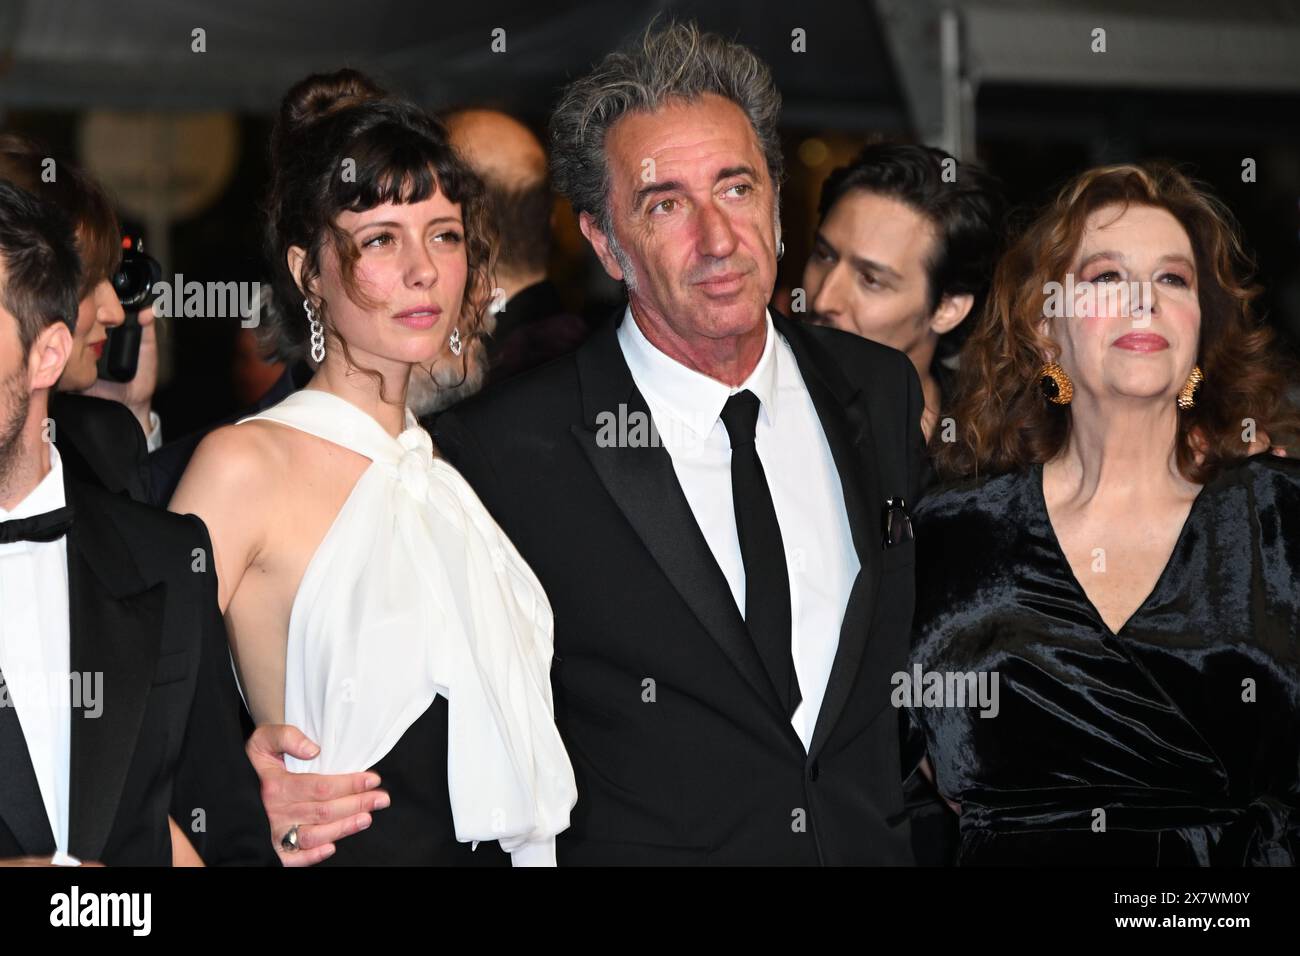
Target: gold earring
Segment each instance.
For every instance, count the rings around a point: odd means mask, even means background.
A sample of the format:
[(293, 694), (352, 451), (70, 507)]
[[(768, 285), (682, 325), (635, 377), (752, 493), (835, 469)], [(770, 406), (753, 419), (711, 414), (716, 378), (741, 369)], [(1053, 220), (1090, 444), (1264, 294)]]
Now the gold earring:
[(1040, 390), (1049, 402), (1059, 405), (1069, 405), (1073, 396), (1073, 385), (1068, 375), (1062, 367), (1055, 361), (1044, 365), (1040, 371)]
[(1183, 410), (1189, 410), (1194, 407), (1196, 394), (1200, 386), (1204, 381), (1204, 375), (1199, 366), (1194, 366), (1189, 375), (1177, 398), (1177, 406)]

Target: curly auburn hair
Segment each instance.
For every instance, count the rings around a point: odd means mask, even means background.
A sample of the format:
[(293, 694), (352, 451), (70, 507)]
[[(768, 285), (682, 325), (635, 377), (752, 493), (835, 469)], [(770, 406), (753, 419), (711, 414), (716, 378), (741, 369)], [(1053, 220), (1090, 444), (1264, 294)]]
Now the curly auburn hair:
[[(287, 264), (287, 252), (294, 245), (305, 250), (301, 280), (307, 289), (320, 274), (322, 254), (329, 242), (340, 264), (342, 283), (350, 299), (366, 308), (378, 307), (358, 288), (354, 270), (361, 256), (352, 239), (336, 223), (343, 210), (364, 211), (386, 203), (419, 203), (441, 189), (449, 200), (462, 206), (468, 274), (458, 325), (469, 349), (483, 333), (493, 284), (494, 246), (482, 181), (455, 151), (441, 122), (411, 103), (392, 97), (361, 72), (344, 68), (331, 74), (311, 75), (286, 92), (271, 138), (272, 182), (265, 204), (267, 253), (273, 273), (274, 305), (262, 326), (263, 344), (281, 361), (295, 361), (307, 355), (310, 333), (302, 294)], [(327, 303), (312, 295), (312, 307), (353, 368), (350, 352), (329, 321)], [(375, 370), (361, 369), (381, 382), (382, 378)], [(350, 175), (343, 175), (345, 161), (350, 161)]]
[(1221, 468), (1249, 455), (1241, 434), (1247, 418), (1278, 447), (1293, 443), (1300, 437), (1300, 414), (1286, 397), (1289, 376), (1294, 375), (1294, 363), (1278, 354), (1273, 331), (1258, 320), (1251, 305), (1262, 290), (1252, 282), (1254, 265), (1244, 249), (1234, 216), (1207, 188), (1168, 163), (1120, 164), (1090, 169), (1072, 179), (1018, 236), (998, 263), (986, 306), (962, 353), (956, 398), (951, 413), (957, 425), (956, 441), (944, 442), (938, 430), (930, 443), (937, 470), (945, 478), (1000, 474), (1051, 460), (1065, 447), (1070, 433), (1070, 408), (1047, 403), (1039, 388), (1044, 353), (1059, 358), (1061, 348), (1040, 329), (1051, 283), (1062, 281), (1078, 251), (1089, 214), (1106, 206), (1144, 205), (1168, 210), (1186, 230), (1195, 254), (1201, 324), (1196, 361), (1206, 377), (1191, 410), (1178, 410), (1177, 464), (1181, 474), (1191, 482), (1208, 483)]

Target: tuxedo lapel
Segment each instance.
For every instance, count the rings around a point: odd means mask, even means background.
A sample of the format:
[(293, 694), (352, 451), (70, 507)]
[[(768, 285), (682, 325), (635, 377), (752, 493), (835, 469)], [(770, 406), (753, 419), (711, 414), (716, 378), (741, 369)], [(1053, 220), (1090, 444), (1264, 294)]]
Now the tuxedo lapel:
[(0, 818), (18, 841), (24, 856), (43, 856), (53, 854), (56, 848), (48, 817), (17, 712), (8, 699), (8, 692), (5, 688), (0, 704)]
[(162, 634), (165, 586), (160, 582), (150, 586), (141, 576), (129, 550), (103, 509), (104, 501), (92, 499), (78, 482), (65, 478), (67, 498), (77, 512), (67, 540), (70, 623), (70, 670), (87, 681), (102, 675), (102, 704), (97, 716), (86, 716), (84, 709), (73, 711), (71, 722), (69, 853), (83, 859), (97, 859), (102, 853), (112, 826), (140, 731)]
[(809, 750), (810, 758), (817, 755), (842, 712), (857, 674), (869, 637), (869, 626), (880, 580), (882, 543), (880, 532), (883, 503), (868, 409), (862, 390), (846, 379), (809, 340), (807, 330), (772, 311), (774, 324), (790, 345), (819, 418), (840, 478), (849, 528), (861, 568), (849, 595), (835, 656)]
[(607, 447), (599, 439), (600, 423), (609, 414), (617, 421), (632, 420), (639, 411), (649, 423), (650, 411), (634, 383), (617, 340), (617, 321), (605, 325), (576, 353), (584, 408), (584, 423), (570, 427), (603, 485), (670, 582), (709, 634), (777, 718), (788, 728), (778, 697), (736, 605), (727, 580), (712, 553), (678, 481), (669, 453), (659, 444), (628, 448), (618, 441)]

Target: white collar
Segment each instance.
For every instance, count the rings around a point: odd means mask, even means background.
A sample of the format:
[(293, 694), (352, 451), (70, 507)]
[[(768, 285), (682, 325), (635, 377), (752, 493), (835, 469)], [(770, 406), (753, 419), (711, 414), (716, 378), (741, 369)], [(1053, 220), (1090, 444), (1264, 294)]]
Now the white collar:
[(761, 414), (770, 426), (775, 420), (775, 399), (778, 389), (778, 363), (776, 359), (776, 332), (770, 314), (765, 312), (766, 333), (764, 347), (756, 366), (744, 382), (734, 388), (681, 364), (654, 346), (639, 328), (628, 306), (618, 332), (619, 342), (637, 387), (647, 399), (701, 439), (707, 438), (719, 420), (723, 407), (730, 396), (745, 390), (751, 391), (760, 400)]
[(5, 520), (30, 517), (63, 507), (66, 503), (61, 459), (53, 442), (49, 442), (50, 469), (34, 489), (18, 503), (12, 511), (7, 511), (0, 506), (0, 520)]

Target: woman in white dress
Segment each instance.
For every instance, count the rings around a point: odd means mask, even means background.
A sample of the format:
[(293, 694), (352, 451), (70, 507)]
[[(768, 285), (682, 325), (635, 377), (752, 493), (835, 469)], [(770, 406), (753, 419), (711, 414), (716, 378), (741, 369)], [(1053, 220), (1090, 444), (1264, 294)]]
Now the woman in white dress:
[(314, 760), (285, 759), (290, 770), (330, 774), (376, 770), (393, 802), (366, 831), (340, 842), (330, 863), (554, 865), (554, 835), (566, 828), (576, 791), (571, 767), (554, 723), (550, 688), (553, 616), (540, 583), (458, 473), (440, 457), (404, 402), (413, 366), (451, 365), (479, 331), (490, 288), (490, 262), (481, 187), (450, 147), (440, 124), (416, 107), (387, 96), (364, 76), (347, 70), (303, 80), (286, 95), (272, 140), (273, 181), (268, 204), (268, 240), (281, 316), (273, 329), (280, 352), (310, 351), (318, 370), (306, 387), (270, 409), (208, 435), (197, 450), (169, 507), (199, 515), (209, 527), (236, 672), (255, 723), (294, 724), (321, 746)]

